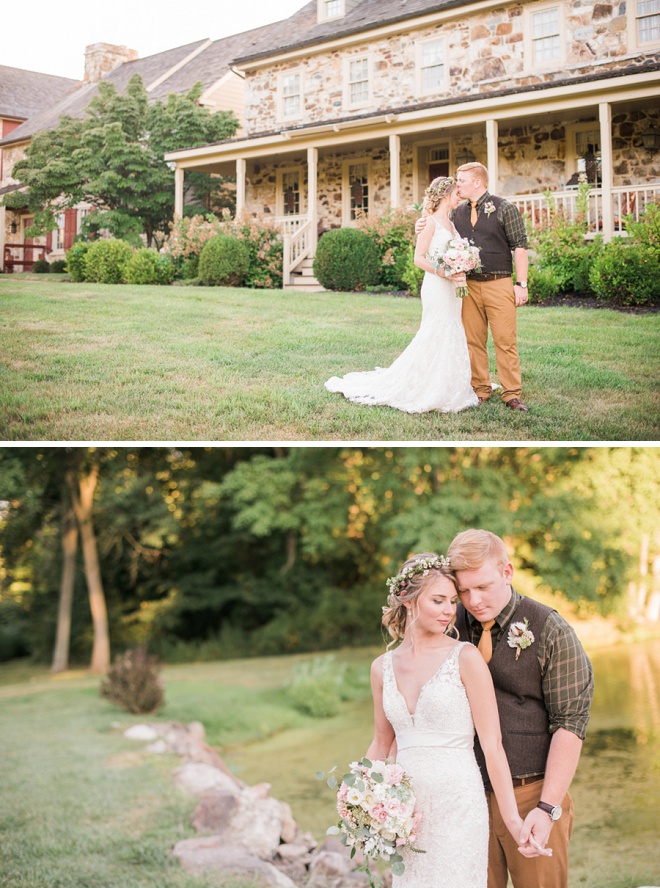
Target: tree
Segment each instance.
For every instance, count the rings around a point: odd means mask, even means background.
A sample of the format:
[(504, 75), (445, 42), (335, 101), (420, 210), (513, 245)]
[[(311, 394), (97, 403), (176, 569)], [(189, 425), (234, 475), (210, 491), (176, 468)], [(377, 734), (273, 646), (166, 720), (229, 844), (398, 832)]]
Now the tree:
[[(137, 242), (142, 232), (150, 245), (162, 233), (173, 216), (174, 194), (174, 173), (164, 161), (164, 153), (180, 148), (195, 147), (231, 137), (239, 126), (233, 112), (220, 111), (213, 113), (198, 104), (203, 85), (197, 84), (185, 95), (169, 95), (165, 102), (148, 103), (148, 95), (140, 75), (133, 75), (122, 95), (111, 82), (101, 81), (83, 120), (63, 115), (57, 128), (36, 134), (26, 152), (26, 156), (14, 166), (13, 175), (27, 186), (20, 199), (34, 215), (34, 225), (25, 233), (36, 237), (55, 228), (57, 215), (85, 200), (93, 209), (84, 219), (85, 230), (89, 233), (105, 228), (114, 236)], [(214, 180), (200, 172), (188, 183), (198, 191), (198, 198), (205, 207), (213, 203)], [(17, 199), (9, 194), (6, 206)]]

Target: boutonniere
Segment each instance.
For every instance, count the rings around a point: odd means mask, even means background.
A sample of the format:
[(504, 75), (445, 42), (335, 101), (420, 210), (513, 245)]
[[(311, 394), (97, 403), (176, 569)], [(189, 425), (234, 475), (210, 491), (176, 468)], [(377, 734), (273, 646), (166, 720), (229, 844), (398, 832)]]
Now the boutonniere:
[(516, 648), (516, 660), (519, 658), (521, 651), (531, 646), (535, 639), (533, 632), (529, 628), (529, 623), (527, 618), (522, 622), (512, 623), (508, 633), (508, 645), (512, 648)]
[(484, 211), (488, 217), (489, 215), (496, 211), (496, 207), (492, 201), (489, 201), (485, 203), (484, 207)]

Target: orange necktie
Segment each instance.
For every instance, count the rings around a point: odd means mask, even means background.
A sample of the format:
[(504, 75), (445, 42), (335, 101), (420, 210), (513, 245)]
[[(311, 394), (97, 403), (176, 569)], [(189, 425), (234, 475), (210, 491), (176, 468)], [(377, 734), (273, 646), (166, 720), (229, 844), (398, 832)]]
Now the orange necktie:
[(471, 214), (470, 219), (472, 227), (476, 225), (478, 217), (477, 210), (477, 203), (471, 203)]
[(492, 644), (491, 630), (495, 623), (494, 618), (481, 624), (482, 626), (482, 634), (478, 644), (478, 649), (482, 655), (486, 663), (490, 662), (493, 653)]

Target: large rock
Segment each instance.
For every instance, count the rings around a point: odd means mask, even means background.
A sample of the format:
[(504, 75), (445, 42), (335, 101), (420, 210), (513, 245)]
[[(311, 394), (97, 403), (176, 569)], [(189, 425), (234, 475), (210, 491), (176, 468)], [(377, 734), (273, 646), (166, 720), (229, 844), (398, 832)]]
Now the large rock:
[(208, 790), (213, 789), (220, 791), (238, 793), (242, 790), (234, 778), (225, 771), (205, 763), (189, 762), (174, 769), (173, 774), (175, 782), (179, 787), (192, 794), (198, 796)]
[(224, 878), (231, 875), (250, 878), (269, 888), (296, 888), (295, 883), (270, 863), (230, 846), (218, 835), (181, 841), (174, 847), (173, 852), (180, 860), (183, 867), (190, 872), (197, 873), (218, 871)]
[(264, 798), (251, 794), (249, 790), (233, 791), (219, 791), (211, 789), (202, 795), (192, 817), (192, 822), (196, 829), (212, 832), (227, 845), (244, 848), (256, 856), (269, 861), (278, 850), (290, 810), (287, 815), (287, 806), (273, 798)]

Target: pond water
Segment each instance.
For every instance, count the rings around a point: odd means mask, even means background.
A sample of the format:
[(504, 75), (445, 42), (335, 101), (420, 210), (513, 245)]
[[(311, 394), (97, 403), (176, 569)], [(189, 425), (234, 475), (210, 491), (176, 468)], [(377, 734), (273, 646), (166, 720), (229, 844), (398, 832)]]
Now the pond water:
[[(608, 648), (591, 654), (596, 678), (596, 690), (589, 728), (580, 763), (571, 791), (576, 806), (576, 824), (571, 845), (571, 870), (569, 888), (635, 888), (660, 885), (660, 837), (657, 826), (660, 813), (660, 640)], [(290, 802), (296, 820), (320, 840), (335, 818), (334, 793), (313, 775), (318, 771), (344, 765), (363, 754), (371, 740), (372, 722), (371, 700), (360, 700), (347, 705), (340, 716), (322, 721), (307, 729), (281, 734), (261, 743), (231, 751), (228, 758), (248, 783), (271, 782), (273, 796)]]

